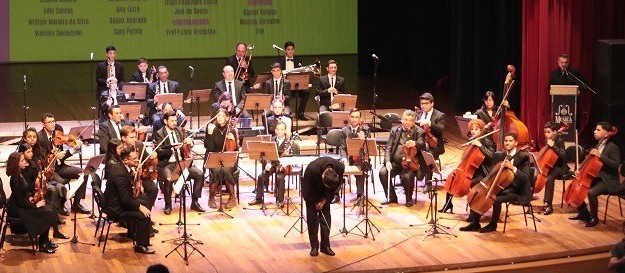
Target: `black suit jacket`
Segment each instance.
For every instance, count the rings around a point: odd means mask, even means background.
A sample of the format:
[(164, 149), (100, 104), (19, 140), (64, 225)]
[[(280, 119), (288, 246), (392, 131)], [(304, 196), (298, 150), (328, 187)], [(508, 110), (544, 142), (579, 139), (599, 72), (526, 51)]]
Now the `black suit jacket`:
[(608, 184), (608, 189), (610, 193), (617, 193), (624, 187), (620, 184), (618, 174), (618, 167), (620, 163), (620, 152), (618, 146), (611, 141), (607, 141), (605, 146), (601, 154), (600, 160), (603, 164), (599, 176), (604, 182)]
[[(226, 59), (225, 64), (225, 65), (229, 65), (232, 66), (234, 71), (236, 72), (238, 68), (239, 64), (235, 54)], [(248, 61), (248, 67), (247, 72), (250, 76), (250, 79), (251, 79), (255, 76), (255, 72), (252, 65), (252, 60)], [(244, 82), (249, 88), (250, 85), (250, 81), (251, 80), (248, 80)], [(247, 61), (250, 58), (246, 58)]]
[(311, 162), (306, 168), (301, 184), (302, 188), (302, 196), (306, 202), (319, 202), (323, 198), (325, 198), (326, 202), (330, 202), (334, 194), (338, 188), (330, 189), (323, 184), (322, 175), (328, 165), (332, 165), (342, 181), (345, 167), (343, 163), (335, 159), (327, 157), (320, 157)]
[(569, 171), (569, 168), (566, 161), (566, 152), (564, 140), (559, 136), (557, 136), (554, 140), (554, 146), (550, 148), (557, 154), (558, 158), (557, 162), (555, 163), (553, 168), (554, 168), (556, 172), (562, 175)]
[[(399, 125), (392, 128), (390, 134), (387, 144), (385, 148), (385, 162), (392, 162), (397, 165), (402, 163), (400, 162), (393, 162), (392, 158), (398, 148), (401, 149), (401, 147), (399, 147), (405, 143), (400, 143), (400, 139), (403, 128), (401, 125)], [(415, 140), (417, 146), (420, 150), (424, 150), (426, 146), (425, 145), (424, 132), (419, 126), (414, 126), (412, 133), (409, 138), (409, 140)]]
[[(318, 93), (320, 101), (319, 100), (320, 105), (328, 106), (329, 107), (331, 102), (330, 98), (331, 98), (330, 94), (327, 90), (330, 88), (330, 84), (328, 74), (323, 76), (319, 77), (317, 88)], [(344, 78), (337, 75), (335, 81), (335, 87), (340, 95), (345, 93), (344, 82)]]
[[(154, 102), (155, 95), (164, 92), (161, 90), (160, 80), (159, 82), (158, 80), (154, 82), (149, 84), (148, 86), (147, 95), (146, 93), (147, 106), (150, 110), (150, 116), (154, 114), (156, 111), (156, 105)], [(175, 81), (169, 80), (167, 81), (168, 89), (168, 93), (179, 93), (179, 83)], [(160, 104), (164, 103), (161, 100)]]
[[(148, 68), (146, 72), (146, 77), (149, 81), (151, 78), (153, 83), (154, 82), (158, 80), (158, 78), (156, 72), (157, 71), (154, 71), (150, 68)], [(142, 73), (138, 70), (134, 72), (131, 78), (131, 81), (136, 82), (144, 82), (142, 75)]]
[(108, 173), (106, 189), (103, 195), (105, 202), (105, 206), (103, 209), (106, 213), (114, 217), (124, 217), (128, 216), (129, 212), (139, 212), (140, 201), (133, 196), (131, 174), (123, 163), (115, 161), (114, 163), (107, 165)]
[[(286, 70), (286, 57), (284, 56), (277, 58), (275, 62), (281, 63), (280, 64), (282, 70)], [(304, 66), (302, 60), (299, 58), (295, 56), (293, 58), (294, 68), (298, 68)]]
[[(437, 157), (445, 152), (444, 145), (444, 134), (446, 114), (436, 109), (432, 109), (432, 113), (430, 118), (431, 124), (430, 128), (432, 133), (438, 140), (436, 147), (430, 147), (430, 151), (436, 159)], [(417, 114), (416, 119), (419, 120), (423, 114), (423, 111), (418, 111)]]
[[(517, 153), (512, 157), (513, 165), (518, 169), (514, 175), (514, 179), (510, 187), (513, 187), (515, 193), (521, 195), (524, 193), (531, 192), (530, 175), (530, 155), (526, 152), (517, 150)], [(494, 156), (493, 165), (500, 162), (504, 160), (506, 156), (505, 152), (499, 151), (501, 152), (496, 152)]]
[[(235, 79), (234, 82), (234, 87), (236, 96), (236, 100), (237, 104), (236, 107), (242, 110), (243, 109), (245, 97), (247, 92), (247, 88), (243, 86), (243, 82)], [(221, 80), (217, 82), (216, 81), (214, 88), (214, 102), (218, 102), (219, 96), (223, 93), (228, 91), (225, 80)]]
[[(278, 87), (282, 90), (282, 94), (284, 95), (284, 105), (288, 105), (289, 99), (290, 101), (290, 96), (291, 84), (289, 80), (283, 77), (281, 81), (280, 82), (280, 86)], [(275, 87), (275, 80), (272, 76), (272, 78), (268, 80), (264, 83), (264, 93), (268, 94), (272, 94), (272, 100), (276, 98), (274, 93)]]
[[(173, 148), (172, 144), (171, 137), (168, 137), (161, 145), (156, 151), (159, 163), (158, 166), (162, 168), (167, 165), (170, 158), (173, 154)], [(153, 134), (153, 142), (157, 145), (166, 137), (167, 133), (167, 127), (165, 126)], [(174, 131), (179, 142), (182, 142), (185, 138), (182, 133), (178, 128), (175, 128)], [(181, 151), (179, 149), (179, 155), (181, 155)]]
[[(102, 154), (106, 153), (108, 145), (108, 142), (112, 139), (118, 139), (113, 126), (110, 120), (106, 120), (106, 121), (100, 123), (99, 126), (98, 131), (98, 135), (100, 147), (100, 154)], [(124, 125), (128, 125), (125, 120), (121, 120), (120, 125), (120, 136), (121, 134), (121, 129)]]
[[(51, 152), (54, 147), (53, 143), (49, 140), (44, 128), (38, 132), (37, 137), (37, 143), (41, 149), (42, 152), (44, 156), (45, 156), (51, 153)], [(64, 164), (64, 160), (72, 156), (72, 153), (68, 150), (67, 149), (65, 157), (61, 160), (61, 165)], [(62, 126), (58, 124), (56, 124), (55, 129), (55, 131), (59, 131), (64, 132)], [(59, 145), (57, 148), (60, 150), (63, 150), (63, 145)]]
[[(106, 81), (108, 77), (108, 64), (106, 60), (98, 64), (96, 71), (96, 80), (99, 92), (107, 88)], [(125, 82), (124, 71), (124, 65), (120, 62), (116, 61), (114, 62), (115, 72), (115, 77), (119, 83)], [(99, 98), (100, 95), (98, 91), (96, 98)]]
[[(575, 81), (573, 77), (564, 73), (565, 72), (559, 69), (561, 68), (558, 68), (550, 72), (550, 78), (549, 85), (581, 85), (576, 81)], [(585, 83), (587, 82), (586, 80), (579, 70), (576, 69), (571, 67), (567, 69), (568, 73), (572, 74), (574, 75)]]
[(347, 148), (346, 139), (349, 138), (357, 138), (360, 132), (364, 132), (367, 139), (369, 137), (370, 133), (369, 127), (365, 125), (356, 127), (356, 132), (354, 135), (351, 125), (348, 125), (342, 128), (341, 129), (343, 135), (341, 139), (341, 143), (339, 147), (340, 154), (341, 158), (347, 158)]
[(482, 173), (484, 177), (488, 175), (490, 171), (490, 167), (494, 157), (496, 148), (495, 145), (494, 141), (489, 137), (485, 137), (479, 140), (482, 145), (482, 147), (480, 147), (480, 151), (484, 154), (485, 158), (480, 167), (477, 171)]

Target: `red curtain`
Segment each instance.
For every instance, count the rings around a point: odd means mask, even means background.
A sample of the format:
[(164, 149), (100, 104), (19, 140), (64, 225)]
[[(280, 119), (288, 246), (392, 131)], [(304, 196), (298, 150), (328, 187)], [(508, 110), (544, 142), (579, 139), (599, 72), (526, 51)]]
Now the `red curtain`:
[[(589, 86), (593, 87), (593, 77), (595, 69), (595, 52), (596, 40), (622, 38), (625, 24), (623, 18), (625, 11), (622, 0), (589, 1), (553, 0), (522, 0), (522, 53), (521, 76), (521, 118), (528, 127), (532, 139), (544, 140), (542, 125), (550, 119), (549, 72), (557, 68), (557, 59), (560, 54), (565, 53), (569, 55), (571, 66), (579, 69), (589, 82)], [(592, 96), (587, 92), (583, 92), (578, 106), (587, 114), (578, 117), (578, 121), (582, 127), (588, 123), (592, 102)]]

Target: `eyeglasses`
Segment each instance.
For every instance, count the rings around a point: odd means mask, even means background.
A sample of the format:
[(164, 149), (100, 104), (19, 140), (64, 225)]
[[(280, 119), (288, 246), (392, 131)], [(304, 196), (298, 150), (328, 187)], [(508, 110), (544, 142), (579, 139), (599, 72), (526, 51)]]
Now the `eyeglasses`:
[(57, 122), (54, 120), (50, 120), (52, 121), (43, 122), (46, 124), (51, 124)]

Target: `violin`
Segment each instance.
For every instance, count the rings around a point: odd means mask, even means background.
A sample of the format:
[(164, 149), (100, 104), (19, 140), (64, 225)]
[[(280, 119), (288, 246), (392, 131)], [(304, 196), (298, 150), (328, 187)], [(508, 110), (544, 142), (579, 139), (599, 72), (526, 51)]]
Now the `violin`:
[(143, 188), (142, 189), (142, 184), (141, 175), (139, 175), (139, 170), (137, 170), (131, 172), (131, 186), (133, 190), (133, 195), (136, 199), (141, 193)]
[[(548, 174), (558, 160), (558, 156), (553, 149), (553, 148), (546, 144), (539, 152), (536, 161), (537, 167), (540, 171), (536, 178), (534, 189), (534, 193), (538, 193), (543, 189), (546, 184)], [(564, 123), (557, 131), (553, 138), (554, 139), (559, 135), (570, 127), (570, 123)]]
[(504, 189), (511, 185), (514, 179), (514, 172), (508, 168), (504, 168), (503, 163), (510, 160), (507, 158), (502, 162), (495, 164), (488, 176), (473, 187), (472, 187), (467, 196), (469, 207), (474, 211), (482, 215), (488, 211), (493, 206), (496, 196)]
[[(408, 147), (405, 143), (402, 147), (402, 150), (405, 156), (402, 159), (401, 165), (404, 170), (415, 171), (419, 170), (420, 166), (416, 156), (419, 151), (416, 145), (412, 147)], [(412, 130), (408, 130), (407, 132), (409, 136), (412, 134)]]
[(76, 135), (70, 134), (65, 134), (61, 131), (55, 129), (54, 134), (54, 135), (52, 139), (54, 146), (59, 146), (64, 144), (69, 146), (73, 148), (78, 145), (77, 141), (80, 140)]
[[(423, 128), (425, 132), (425, 136), (426, 142), (429, 146), (431, 148), (432, 148), (436, 147), (438, 143), (438, 139), (432, 134), (431, 128), (429, 125), (425, 125), (421, 127)], [(421, 109), (417, 106), (415, 106), (415, 111), (417, 112)]]
[[(231, 119), (227, 127), (226, 133), (223, 146), (222, 148), (222, 152), (233, 151), (237, 151), (238, 149), (237, 138), (238, 140), (238, 134), (235, 129), (233, 131), (234, 126), (233, 122), (234, 124), (236, 122), (236, 118), (232, 118), (234, 119)], [(227, 134), (229, 133), (232, 132), (235, 137), (235, 139), (231, 139), (227, 138)]]
[(147, 159), (143, 165), (141, 167), (141, 179), (145, 179), (154, 180), (158, 179), (158, 172), (156, 168), (156, 167), (158, 163), (158, 159), (156, 156), (155, 158), (151, 158)]
[[(31, 201), (35, 204), (44, 199), (46, 194), (47, 194), (47, 183), (48, 179), (45, 174), (43, 170), (39, 171), (34, 182), (34, 188), (33, 197), (32, 195), (33, 201)], [(41, 170), (41, 162), (38, 162), (39, 167)]]

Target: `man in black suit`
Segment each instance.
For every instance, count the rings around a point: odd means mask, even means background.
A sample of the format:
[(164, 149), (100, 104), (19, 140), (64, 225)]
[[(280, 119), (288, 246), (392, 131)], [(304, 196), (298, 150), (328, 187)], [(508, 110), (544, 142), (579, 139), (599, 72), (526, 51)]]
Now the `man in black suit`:
[(146, 95), (147, 102), (147, 106), (150, 110), (149, 116), (151, 117), (154, 123), (162, 122), (162, 115), (158, 115), (162, 113), (162, 108), (165, 101), (158, 101), (155, 99), (156, 95), (162, 94), (175, 93), (179, 93), (179, 83), (175, 81), (169, 80), (169, 74), (168, 70), (166, 66), (159, 66), (157, 70), (158, 72), (158, 80), (148, 85), (148, 91)]
[[(287, 70), (287, 71), (302, 67), (302, 60), (294, 56), (295, 50), (295, 45), (292, 41), (288, 41), (284, 44), (285, 56), (281, 57), (276, 60), (280, 65), (282, 70)], [(296, 117), (301, 120), (305, 120), (307, 119), (304, 115), (305, 110), (308, 100), (310, 96), (310, 92), (307, 86), (303, 87), (301, 85), (299, 91), (291, 90), (291, 96), (297, 95), (299, 98), (299, 104), (297, 108), (298, 113), (296, 113)]]
[[(137, 131), (135, 127), (128, 125), (122, 127), (120, 133), (121, 139), (125, 147), (129, 147), (133, 149), (138, 153), (139, 157), (142, 161), (147, 163), (147, 160), (157, 158), (157, 153), (153, 152), (150, 155), (145, 148), (144, 143), (137, 139)], [(141, 200), (145, 201), (144, 205), (150, 210), (151, 210), (154, 205), (156, 199), (158, 194), (158, 188), (152, 179), (146, 178), (148, 179), (142, 179), (142, 188), (138, 197)], [(155, 229), (152, 230), (157, 232)]]
[(223, 68), (222, 74), (223, 76), (223, 80), (217, 81), (215, 84), (213, 93), (214, 101), (217, 102), (222, 93), (229, 93), (232, 97), (234, 106), (236, 104), (235, 110), (236, 114), (242, 113), (239, 115), (242, 117), (248, 117), (250, 116), (246, 110), (243, 110), (246, 95), (247, 91), (247, 87), (244, 86), (243, 82), (235, 79), (233, 67), (228, 65)]
[(338, 94), (342, 94), (345, 93), (344, 78), (337, 75), (338, 67), (334, 60), (329, 60), (326, 69), (328, 74), (320, 77), (318, 83), (317, 88), (319, 99), (319, 112), (327, 111), (338, 108), (338, 105), (333, 105), (334, 107), (330, 105), (333, 97)]
[[(422, 94), (419, 98), (421, 108), (416, 115), (418, 125), (425, 130), (426, 126), (430, 128), (432, 135), (438, 140), (436, 146), (431, 147), (427, 139), (427, 133), (426, 136), (426, 147), (424, 151), (431, 153), (434, 159), (438, 159), (440, 155), (445, 152), (444, 145), (444, 139), (443, 132), (444, 134), (446, 114), (434, 108), (434, 97), (429, 93), (427, 92)], [(417, 178), (418, 182), (425, 178), (425, 183), (429, 189), (431, 185), (432, 175), (431, 166), (426, 173), (421, 172)]]
[[(311, 162), (306, 168), (301, 182), (302, 190), (302, 196), (306, 204), (306, 212), (308, 232), (311, 247), (310, 256), (317, 256), (319, 251), (333, 257), (335, 254), (330, 247), (329, 237), (331, 221), (330, 204), (330, 200), (341, 184), (344, 171), (344, 164), (337, 160), (327, 157), (320, 157)], [(321, 227), (321, 243), (320, 245), (318, 237), (319, 227)]]
[[(251, 84), (250, 80), (256, 75), (252, 66), (252, 63), (249, 57), (245, 57), (247, 53), (247, 45), (244, 43), (238, 43), (235, 50), (235, 54), (226, 59), (225, 65), (231, 66), (236, 73), (238, 69), (239, 73), (234, 75), (236, 79), (240, 79), (240, 75), (245, 71), (249, 74), (249, 78), (243, 82), (247, 88), (251, 88)], [(239, 69), (239, 64), (241, 65), (241, 69)]]
[(570, 75), (573, 75), (585, 83), (587, 82), (583, 75), (582, 75), (580, 71), (570, 66), (570, 57), (566, 54), (561, 54), (558, 58), (558, 68), (550, 72), (550, 80), (549, 85), (581, 85)]
[(588, 198), (590, 206), (589, 212), (585, 202), (577, 208), (578, 213), (575, 217), (568, 218), (572, 220), (581, 220), (586, 222), (586, 227), (591, 227), (595, 226), (599, 223), (598, 216), (598, 195), (613, 194), (620, 192), (623, 188), (619, 181), (618, 172), (620, 161), (620, 151), (616, 144), (609, 140), (610, 134), (613, 129), (609, 122), (599, 122), (594, 131), (594, 137), (598, 142), (597, 146), (590, 151), (590, 155), (597, 156), (603, 164), (598, 176), (592, 182), (591, 187), (588, 193)]
[[(278, 99), (284, 102), (284, 106), (283, 114), (290, 117), (291, 111), (289, 106), (291, 85), (290, 81), (283, 76), (280, 64), (276, 62), (271, 65), (271, 73), (273, 78), (267, 80), (264, 84), (264, 93), (268, 94), (272, 94), (272, 101)], [(264, 113), (269, 115), (269, 110)]]
[[(341, 144), (339, 148), (341, 158), (342, 162), (346, 165), (354, 165), (353, 155), (347, 156), (347, 138), (362, 138), (369, 137), (370, 129), (365, 125), (360, 125), (361, 117), (361, 111), (357, 109), (352, 109), (350, 112), (350, 124), (342, 128), (343, 137), (341, 139)], [(364, 175), (356, 175), (357, 199), (355, 200), (357, 205), (362, 205), (362, 197), (364, 193), (364, 187), (365, 179)]]
[[(479, 222), (481, 215), (473, 210), (470, 211), (471, 224), (467, 226), (460, 228), (460, 231), (477, 231), (484, 233), (496, 231), (501, 211), (502, 203), (507, 202), (516, 201), (524, 194), (531, 194), (530, 175), (530, 157), (527, 152), (517, 150), (517, 134), (509, 132), (504, 135), (504, 145), (505, 151), (495, 153), (493, 161), (493, 165), (502, 162), (502, 168), (506, 168), (510, 170), (514, 173), (514, 179), (511, 185), (500, 192), (495, 199), (492, 210), (492, 216), (489, 224), (481, 228)], [(475, 186), (482, 186), (480, 184)]]
[(149, 67), (148, 60), (145, 58), (140, 58), (137, 62), (137, 70), (132, 76), (131, 81), (134, 82), (146, 83), (150, 83), (154, 82), (158, 80), (157, 73), (157, 72), (153, 65), (150, 69)]
[[(177, 127), (176, 113), (171, 111), (164, 114), (165, 126), (153, 135), (154, 141), (157, 145), (162, 143), (156, 151), (158, 158), (159, 181), (160, 187), (164, 195), (165, 205), (164, 214), (169, 215), (172, 209), (171, 198), (173, 190), (173, 184), (177, 181), (170, 181), (169, 179), (179, 162), (184, 160), (181, 148), (182, 144), (187, 144), (193, 146), (193, 138), (185, 137)], [(201, 212), (205, 211), (197, 201), (201, 196), (202, 187), (204, 182), (203, 177), (203, 173), (193, 165), (188, 168), (189, 174), (187, 178), (186, 176), (187, 181), (193, 179), (193, 184), (191, 210)]]
[(103, 196), (106, 205), (103, 210), (110, 216), (128, 221), (136, 221), (136, 225), (129, 224), (129, 233), (133, 236), (136, 241), (135, 252), (146, 254), (155, 254), (154, 250), (149, 249), (150, 241), (150, 228), (151, 224), (150, 211), (141, 201), (133, 196), (132, 183), (132, 168), (138, 167), (138, 157), (136, 152), (131, 148), (125, 148), (121, 153), (120, 157), (122, 161), (121, 163), (112, 164), (108, 166), (108, 173), (107, 186)]
[(415, 185), (415, 179), (417, 170), (412, 170), (404, 169), (401, 164), (402, 160), (406, 156), (402, 148), (405, 146), (409, 148), (417, 147), (417, 159), (419, 163), (421, 173), (428, 173), (426, 164), (420, 151), (425, 149), (424, 131), (419, 127), (415, 125), (416, 115), (414, 111), (410, 110), (405, 110), (401, 119), (402, 124), (392, 128), (385, 149), (385, 165), (379, 170), (379, 177), (385, 192), (389, 198), (381, 204), (385, 205), (392, 203), (398, 203), (398, 201), (393, 184), (389, 190), (389, 172), (391, 177), (399, 175), (406, 194), (406, 206), (409, 207), (415, 205), (412, 198)]
[[(53, 142), (56, 131), (64, 132), (61, 125), (57, 124), (53, 114), (49, 113), (45, 113), (42, 117), (42, 122), (43, 126), (42, 130), (38, 132), (37, 139), (38, 144), (42, 149), (43, 155), (56, 154), (57, 162), (55, 168), (55, 172), (52, 179), (58, 183), (67, 184), (73, 179), (78, 179), (83, 169), (65, 164), (65, 160), (70, 157), (79, 150), (82, 144), (81, 140), (76, 140), (76, 145), (72, 148), (64, 149), (63, 145), (55, 146)], [(84, 214), (90, 214), (91, 212), (83, 207), (80, 203), (80, 200), (85, 198), (86, 192), (86, 183), (83, 183), (76, 192), (72, 206), (72, 211)]]
[(114, 105), (109, 107), (108, 113), (109, 119), (106, 121), (99, 123), (98, 135), (100, 147), (99, 149), (100, 153), (105, 155), (109, 140), (114, 139), (121, 139), (121, 130), (124, 125), (127, 125), (126, 121), (122, 119), (122, 115), (121, 110), (119, 105)]
[(96, 79), (97, 87), (98, 91), (96, 95), (96, 100), (100, 97), (103, 90), (107, 89), (107, 79), (111, 77), (116, 78), (119, 83), (125, 82), (124, 73), (124, 68), (123, 64), (115, 60), (116, 56), (116, 50), (114, 46), (108, 46), (105, 51), (107, 58), (105, 61), (98, 63), (98, 66), (96, 70)]

